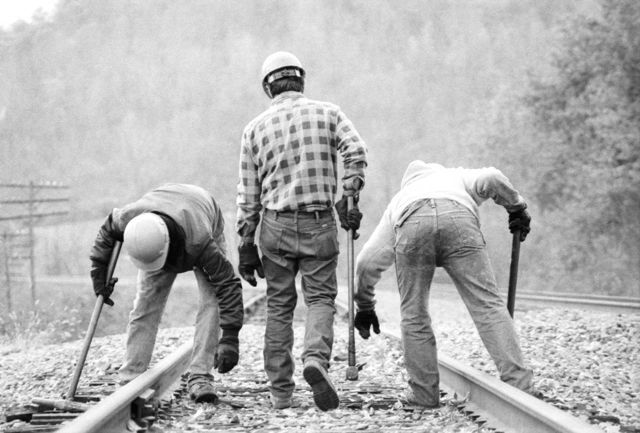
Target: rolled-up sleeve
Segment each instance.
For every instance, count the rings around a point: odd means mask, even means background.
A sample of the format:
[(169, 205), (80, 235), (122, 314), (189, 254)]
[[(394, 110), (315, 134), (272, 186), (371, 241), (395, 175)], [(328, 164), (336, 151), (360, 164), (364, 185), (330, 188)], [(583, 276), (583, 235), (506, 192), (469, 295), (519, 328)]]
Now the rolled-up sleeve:
[(338, 110), (336, 121), (337, 149), (340, 153), (343, 159), (344, 166), (343, 189), (347, 195), (352, 195), (358, 192), (364, 186), (365, 174), (365, 169), (367, 165), (367, 148), (365, 143), (352, 123), (342, 111)]
[(390, 210), (387, 208), (375, 230), (358, 255), (356, 262), (356, 291), (354, 299), (359, 310), (370, 310), (374, 309), (375, 305), (374, 295), (375, 291), (375, 286), (379, 281), (383, 272), (389, 268), (394, 262), (395, 258), (395, 237), (391, 221)]

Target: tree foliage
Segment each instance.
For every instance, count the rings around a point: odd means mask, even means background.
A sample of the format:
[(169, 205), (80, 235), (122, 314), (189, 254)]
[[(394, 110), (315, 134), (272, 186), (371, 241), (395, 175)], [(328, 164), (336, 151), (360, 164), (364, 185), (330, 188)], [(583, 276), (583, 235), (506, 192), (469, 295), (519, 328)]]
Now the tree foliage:
[[(524, 275), (539, 275), (535, 260), (546, 258), (549, 245), (558, 245), (570, 226), (576, 228), (567, 249), (555, 248), (553, 271), (562, 276), (604, 256), (591, 253), (604, 245), (624, 245), (625, 267), (634, 256), (629, 250), (638, 239), (638, 98), (638, 6), (634, 0), (604, 1), (600, 18), (576, 20), (565, 32), (561, 49), (553, 50), (555, 26), (589, 2), (546, 0), (509, 0), (494, 2), (359, 0), (294, 1), (212, 0), (60, 0), (55, 16), (0, 32), (0, 179), (53, 179), (73, 186), (74, 218), (100, 218), (113, 207), (125, 203), (160, 183), (171, 181), (197, 183), (210, 190), (230, 217), (234, 212), (239, 142), (243, 126), (269, 104), (260, 86), (260, 64), (269, 53), (283, 49), (297, 53), (307, 70), (306, 95), (340, 104), (368, 144), (370, 165), (362, 200), (364, 238), (372, 231), (386, 203), (397, 190), (407, 162), (417, 158), (453, 166), (498, 166), (530, 200), (538, 235), (530, 237), (528, 259), (523, 256)], [(483, 222), (489, 238), (508, 245), (504, 211)], [(499, 247), (493, 252), (499, 279), (505, 280), (507, 253)], [(611, 259), (606, 265), (612, 275), (622, 266)], [(528, 81), (527, 71), (540, 78)]]
[[(520, 61), (523, 50), (535, 56), (543, 51), (539, 40), (530, 36), (550, 25), (542, 14), (546, 3), (532, 0), (468, 6), (444, 0), (434, 2), (377, 0), (271, 2), (190, 0), (186, 1), (61, 0), (53, 20), (20, 25), (0, 35), (0, 110), (5, 114), (0, 122), (1, 153), (0, 167), (4, 176), (26, 173), (36, 177), (51, 178), (78, 185), (78, 206), (87, 213), (101, 214), (115, 203), (129, 199), (164, 180), (199, 182), (225, 201), (234, 202), (239, 140), (243, 126), (269, 104), (260, 87), (260, 62), (272, 51), (286, 49), (297, 53), (307, 69), (307, 95), (340, 104), (369, 144), (372, 169), (383, 164), (388, 169), (386, 176), (372, 176), (367, 184), (383, 192), (386, 200), (397, 188), (405, 165), (416, 156), (454, 165), (477, 160), (478, 149), (466, 146), (467, 122), (498, 87), (521, 76), (514, 73), (534, 64)], [(572, 3), (568, 1), (554, 7), (560, 13)], [(372, 221), (382, 212), (374, 209)]]
[(640, 3), (634, 0), (603, 0), (599, 16), (575, 18), (560, 28), (559, 45), (553, 51), (552, 74), (531, 79), (526, 89), (499, 105), (499, 113), (494, 121), (489, 141), (492, 150), (502, 149), (506, 157), (522, 169), (520, 175), (530, 191), (535, 191), (535, 201), (543, 223), (540, 228), (547, 238), (540, 246), (542, 251), (553, 252), (539, 273), (547, 273), (549, 268), (555, 268), (568, 277), (560, 286), (575, 288), (585, 285), (597, 289), (640, 295)]
[(640, 205), (640, 3), (633, 1), (606, 0), (603, 5), (602, 18), (575, 22), (564, 30), (564, 44), (554, 63), (558, 74), (549, 82), (535, 82), (529, 100), (535, 119), (535, 126), (546, 132), (546, 143), (552, 150), (556, 161), (543, 174), (539, 192), (541, 205), (557, 208), (567, 201), (585, 201), (598, 207), (602, 218), (596, 226), (607, 224), (617, 227), (628, 225), (631, 221), (625, 221), (628, 211), (634, 210), (637, 216)]

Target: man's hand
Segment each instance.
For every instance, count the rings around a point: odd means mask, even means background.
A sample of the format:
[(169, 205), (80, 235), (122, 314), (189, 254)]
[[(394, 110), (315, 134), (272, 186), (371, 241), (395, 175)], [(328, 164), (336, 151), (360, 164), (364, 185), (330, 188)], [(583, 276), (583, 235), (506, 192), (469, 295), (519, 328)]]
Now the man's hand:
[(217, 350), (214, 356), (214, 368), (217, 368), (219, 373), (226, 373), (233, 369), (237, 365), (239, 358), (239, 347), (238, 330), (223, 330), (223, 335), (219, 342)]
[(96, 297), (102, 294), (104, 303), (110, 306), (114, 306), (114, 302), (110, 298), (110, 297), (114, 290), (115, 285), (119, 278), (113, 277), (106, 285), (103, 281), (99, 280), (93, 280), (93, 286)]
[(526, 238), (530, 230), (530, 224), (531, 218), (525, 208), (520, 210), (509, 213), (509, 229), (511, 233), (513, 233), (518, 230), (520, 231), (520, 241), (523, 242)]
[(239, 256), (239, 264), (238, 269), (241, 277), (250, 284), (255, 287), (257, 283), (254, 273), (255, 271), (260, 278), (264, 278), (264, 271), (259, 256), (257, 246), (252, 243), (241, 243), (238, 248)]
[(353, 230), (353, 238), (358, 239), (359, 235), (357, 231), (360, 227), (360, 223), (363, 215), (359, 210), (357, 203), (358, 201), (356, 196), (353, 197), (353, 206), (351, 210), (348, 210), (348, 200), (346, 196), (343, 196), (335, 205), (340, 222), (341, 227), (345, 230)]
[(360, 336), (364, 339), (368, 339), (370, 335), (370, 326), (376, 334), (380, 334), (380, 330), (379, 323), (375, 310), (367, 310), (365, 311), (358, 311), (355, 317), (354, 322), (354, 326), (359, 332)]

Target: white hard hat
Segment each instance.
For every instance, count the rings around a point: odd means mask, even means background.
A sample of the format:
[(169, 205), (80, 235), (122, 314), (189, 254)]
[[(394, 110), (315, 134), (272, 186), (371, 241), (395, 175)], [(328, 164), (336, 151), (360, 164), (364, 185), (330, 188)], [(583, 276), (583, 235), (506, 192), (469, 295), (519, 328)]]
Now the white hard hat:
[(142, 270), (149, 271), (153, 271), (161, 269), (164, 265), (169, 251), (169, 233), (166, 225), (159, 215), (152, 213), (142, 213), (131, 220), (127, 225), (124, 232), (124, 246), (131, 260), (135, 266)]
[(305, 76), (305, 71), (301, 63), (297, 57), (291, 53), (284, 51), (278, 51), (268, 56), (263, 63), (262, 68), (262, 84), (265, 91), (270, 96), (266, 86), (270, 84), (274, 81), (284, 77), (293, 76), (304, 78)]

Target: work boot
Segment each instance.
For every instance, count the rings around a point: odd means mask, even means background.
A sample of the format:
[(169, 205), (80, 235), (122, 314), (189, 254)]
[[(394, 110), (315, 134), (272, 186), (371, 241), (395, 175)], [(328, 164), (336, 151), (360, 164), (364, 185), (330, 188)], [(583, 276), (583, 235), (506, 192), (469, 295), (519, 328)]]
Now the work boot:
[(294, 404), (294, 401), (292, 397), (282, 397), (284, 398), (273, 396), (275, 395), (271, 395), (270, 398), (271, 403), (273, 408), (277, 410), (285, 409), (298, 406)]
[(412, 389), (408, 388), (404, 393), (404, 397), (399, 400), (404, 405), (413, 406), (417, 406), (423, 408), (430, 409), (434, 409), (440, 406), (439, 402), (432, 404), (426, 404), (419, 401)]
[(552, 402), (556, 399), (546, 396), (543, 392), (536, 388), (532, 386), (526, 391), (525, 392), (530, 395), (540, 400), (547, 402)]
[(209, 374), (190, 374), (189, 376), (187, 385), (190, 398), (196, 403), (216, 403), (218, 399), (213, 384), (213, 376)]
[(320, 410), (325, 411), (332, 409), (336, 409), (339, 405), (339, 398), (335, 389), (326, 371), (318, 361), (312, 360), (306, 360), (303, 372), (303, 376), (312, 389), (315, 403)]
[(120, 388), (126, 385), (137, 377), (138, 376), (124, 376), (120, 374), (118, 374), (116, 381), (116, 388)]
[(116, 380), (115, 385), (116, 389), (122, 388), (123, 387), (129, 383), (131, 381), (128, 379), (120, 379), (120, 378)]

